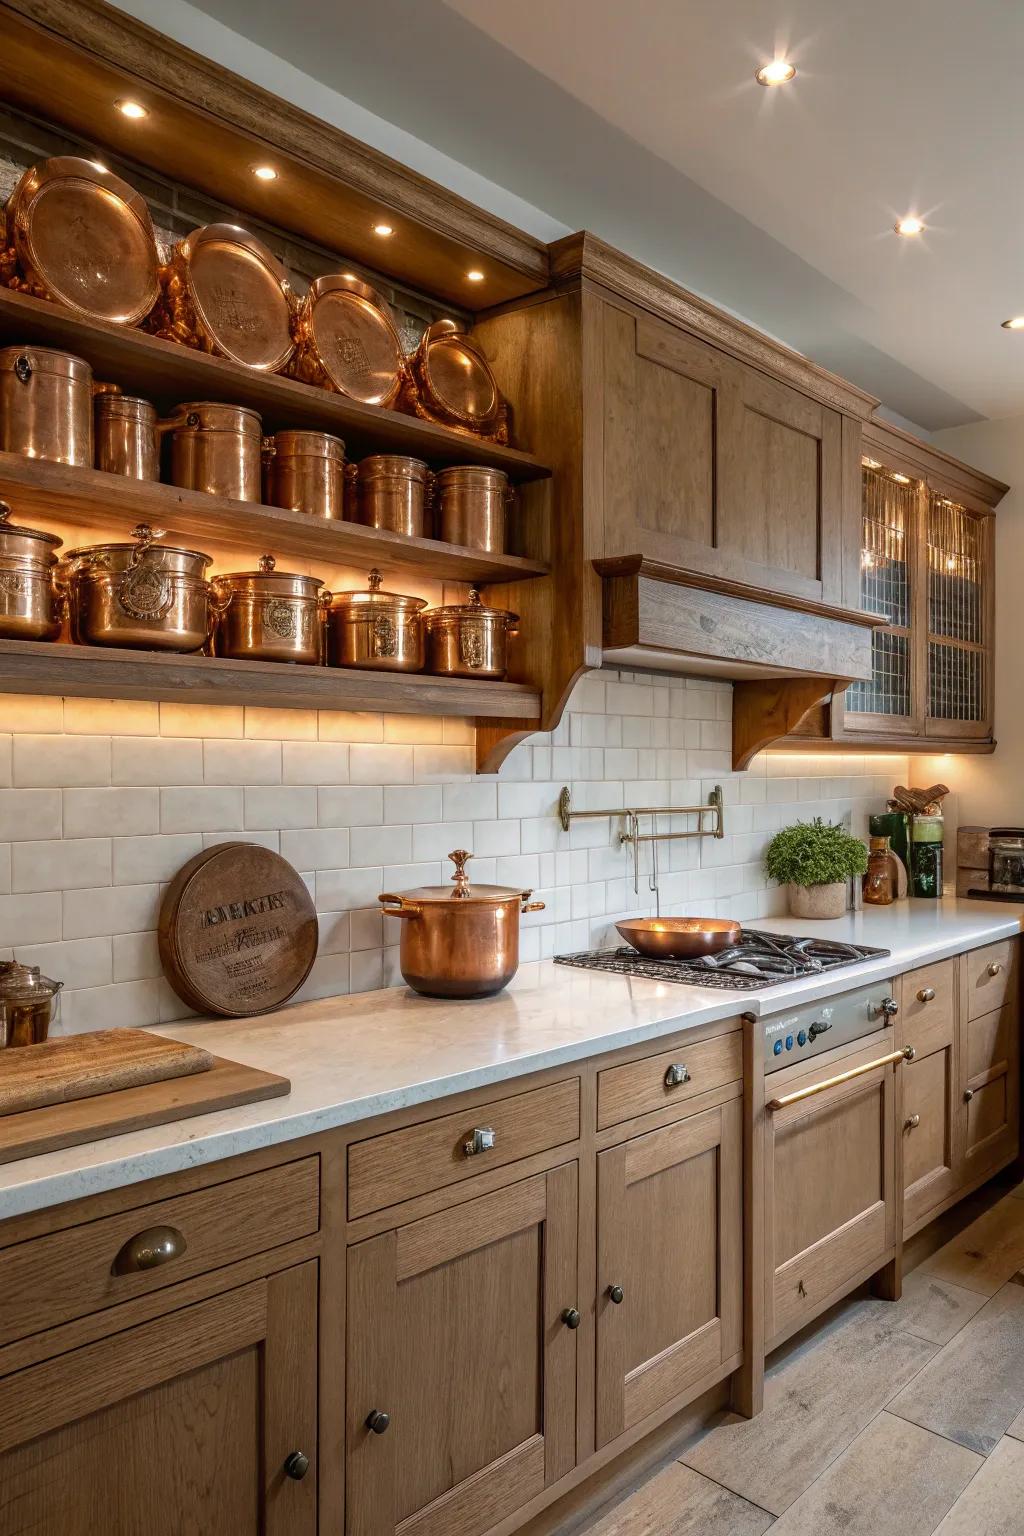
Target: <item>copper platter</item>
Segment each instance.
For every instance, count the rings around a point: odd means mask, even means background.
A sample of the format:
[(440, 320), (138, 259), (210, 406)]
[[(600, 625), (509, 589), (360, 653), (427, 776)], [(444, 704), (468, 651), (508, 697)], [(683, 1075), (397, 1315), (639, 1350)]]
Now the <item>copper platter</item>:
[(295, 299), (284, 269), (264, 242), (237, 225), (221, 223), (201, 227), (177, 244), (169, 264), (161, 272), (162, 296), (148, 328), (163, 338), (173, 340), (263, 372), (280, 372), (290, 361), (294, 345), (292, 335)]
[(616, 924), (617, 931), (624, 940), (645, 957), (659, 959), (687, 959), (715, 953), (734, 944), (739, 940), (741, 930), (739, 922), (725, 919), (684, 917), (628, 920)]
[(99, 164), (83, 158), (64, 156), (43, 161), (25, 172), (9, 200), (7, 224), (20, 272), (19, 286), (26, 291), (61, 304), (87, 317), (130, 326), (138, 324), (151, 310), (159, 295), (159, 260), (151, 218), (145, 200), (125, 182)]
[(509, 442), (508, 407), (499, 390), (487, 359), (476, 343), (451, 320), (440, 320), (429, 326), (410, 362), (411, 386), (406, 393), (405, 403), (415, 414), (425, 419), (501, 443)]
[(387, 302), (376, 290), (351, 275), (333, 274), (315, 280), (301, 304), (296, 324), (297, 352), (290, 372), (305, 382), (331, 389), (361, 404), (390, 407), (397, 398), (405, 378), (404, 350)]

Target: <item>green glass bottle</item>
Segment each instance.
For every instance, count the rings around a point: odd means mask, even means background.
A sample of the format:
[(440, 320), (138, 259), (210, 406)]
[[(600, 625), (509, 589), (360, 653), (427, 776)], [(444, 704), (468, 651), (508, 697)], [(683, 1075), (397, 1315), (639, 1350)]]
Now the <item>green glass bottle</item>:
[(911, 870), (912, 892), (915, 897), (941, 899), (943, 886), (943, 820), (941, 815), (914, 815), (911, 828)]

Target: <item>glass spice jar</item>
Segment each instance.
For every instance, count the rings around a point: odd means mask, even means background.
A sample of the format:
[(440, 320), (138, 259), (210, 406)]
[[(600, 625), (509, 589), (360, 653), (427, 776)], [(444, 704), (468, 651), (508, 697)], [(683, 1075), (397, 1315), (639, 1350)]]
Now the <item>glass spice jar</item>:
[(913, 896), (920, 898), (938, 899), (942, 897), (943, 883), (943, 847), (944, 825), (941, 813), (914, 815), (911, 830), (911, 875)]
[(892, 904), (895, 898), (893, 875), (893, 867), (888, 836), (872, 836), (869, 841), (868, 867), (863, 879), (862, 893), (864, 903), (883, 906)]

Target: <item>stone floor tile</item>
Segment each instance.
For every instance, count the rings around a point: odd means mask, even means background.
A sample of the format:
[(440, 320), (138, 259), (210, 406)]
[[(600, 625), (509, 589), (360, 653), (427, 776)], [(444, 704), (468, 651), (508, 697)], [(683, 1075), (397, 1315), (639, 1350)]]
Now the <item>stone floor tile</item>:
[(923, 1272), (919, 1268), (910, 1275), (904, 1284), (902, 1300), (893, 1306), (893, 1314), (902, 1328), (916, 1336), (940, 1345), (947, 1343), (986, 1303), (986, 1298), (981, 1292), (967, 1289)]
[(1005, 1198), (979, 1217), (920, 1266), (921, 1271), (965, 1288), (992, 1295), (1017, 1271), (1024, 1268), (1024, 1200)]
[(1009, 1284), (1004, 1286), (889, 1404), (891, 1412), (984, 1455), (988, 1455), (1024, 1407), (1024, 1286)]
[(1004, 1438), (997, 1445), (935, 1532), (933, 1536), (1019, 1536), (1024, 1526), (1024, 1445), (1017, 1439)]
[(843, 1306), (824, 1327), (770, 1368), (766, 1380), (765, 1409), (752, 1421), (729, 1416), (714, 1426), (681, 1458), (688, 1465), (760, 1507), (780, 1515), (936, 1353), (935, 1345), (900, 1328), (891, 1303), (860, 1299)]
[(772, 1516), (683, 1465), (675, 1463), (662, 1471), (587, 1529), (587, 1536), (762, 1536), (774, 1524)]
[(984, 1463), (981, 1457), (926, 1430), (883, 1412), (876, 1417), (777, 1521), (772, 1536), (932, 1536), (933, 1530)]

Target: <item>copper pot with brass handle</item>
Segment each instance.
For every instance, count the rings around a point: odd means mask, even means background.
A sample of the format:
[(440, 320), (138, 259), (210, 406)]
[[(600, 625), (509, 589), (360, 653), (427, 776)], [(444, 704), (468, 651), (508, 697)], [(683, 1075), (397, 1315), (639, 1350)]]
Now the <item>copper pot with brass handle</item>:
[(449, 886), (421, 887), (401, 894), (383, 893), (378, 897), (387, 915), (401, 919), (400, 966), (408, 986), (427, 996), (465, 998), (492, 995), (506, 986), (518, 970), (520, 915), (544, 910), (544, 902), (529, 900), (533, 892), (512, 887), (483, 885), (471, 886), (465, 867), (472, 854), (459, 848), (448, 856), (456, 867)]

